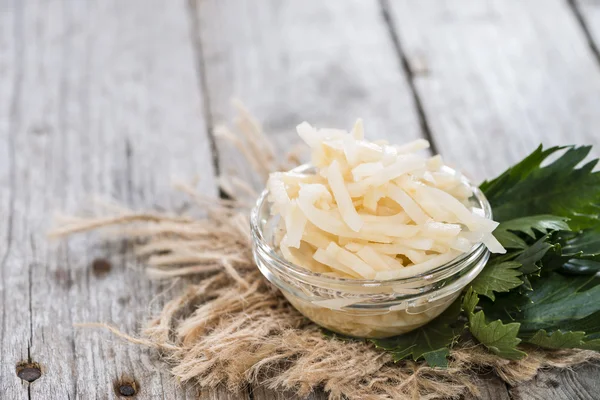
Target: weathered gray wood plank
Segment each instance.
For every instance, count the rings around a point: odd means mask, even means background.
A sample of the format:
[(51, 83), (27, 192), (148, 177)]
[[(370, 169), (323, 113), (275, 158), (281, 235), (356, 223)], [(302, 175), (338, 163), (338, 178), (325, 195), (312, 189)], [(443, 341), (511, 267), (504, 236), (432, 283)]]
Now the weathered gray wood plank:
[[(319, 126), (343, 127), (351, 125), (356, 117), (364, 117), (369, 137), (390, 139), (400, 143), (423, 135), (410, 88), (377, 2), (314, 2), (292, 3), (254, 2), (200, 1), (198, 5), (200, 39), (209, 105), (213, 121), (226, 121), (231, 119), (230, 96), (238, 96), (261, 121), (266, 131), (282, 151), (287, 151), (296, 140), (294, 126), (304, 119)], [(222, 171), (230, 168), (235, 153), (220, 142), (219, 149)], [(279, 393), (263, 388), (253, 388), (254, 399), (288, 398), (289, 394)], [(488, 391), (487, 381), (482, 381), (482, 392)], [(507, 396), (506, 388), (499, 395)]]
[[(368, 133), (373, 138), (383, 137), (400, 142), (423, 136), (408, 83), (379, 7), (375, 2), (329, 2), (325, 4), (289, 4), (253, 3), (250, 8), (239, 2), (198, 2), (198, 9), (201, 51), (211, 114), (214, 121), (225, 121), (231, 118), (230, 96), (239, 96), (264, 125), (266, 130), (276, 142), (278, 148), (285, 150), (296, 141), (293, 127), (304, 119), (321, 126), (348, 126), (358, 116), (365, 118)], [(482, 393), (494, 393), (503, 398), (507, 397), (506, 389), (497, 379), (481, 381)], [(227, 147), (220, 143), (219, 149), (222, 169), (227, 170), (235, 158)], [(280, 398), (287, 395), (260, 388), (253, 388), (253, 394), (257, 399)]]
[(415, 84), (436, 142), (447, 161), (464, 169), (477, 179), (494, 176), (535, 148), (541, 142), (547, 145), (577, 143), (598, 144), (597, 127), (600, 123), (600, 72), (568, 3), (562, 0), (500, 1), (404, 1), (389, 1), (403, 50), (414, 72)]
[(465, 400), (473, 400), (477, 399), (488, 400), (509, 400), (510, 398), (506, 384), (498, 377), (493, 373), (488, 373), (479, 375), (479, 380), (475, 383), (480, 392), (478, 396), (469, 395), (465, 396)]
[[(173, 399), (196, 398), (195, 390), (182, 390), (171, 380), (164, 365), (156, 362), (150, 352), (122, 342), (104, 332), (73, 327), (73, 322), (109, 322), (133, 334), (149, 313), (159, 308), (161, 299), (151, 302), (162, 288), (144, 277), (121, 246), (100, 246), (97, 238), (78, 237), (66, 243), (49, 243), (45, 237), (54, 211), (76, 213), (92, 194), (104, 195), (136, 207), (160, 207), (174, 209), (182, 205), (183, 197), (172, 195), (171, 179), (190, 180), (200, 173), (202, 191), (217, 194), (195, 68), (186, 1), (135, 1), (53, 2), (17, 1), (0, 5), (0, 256), (1, 268), (0, 397), (10, 399), (101, 399), (116, 398), (114, 384), (122, 379), (125, 389), (135, 379), (140, 399)], [(15, 365), (30, 358), (41, 365), (42, 376), (29, 386), (16, 376)], [(105, 257), (111, 267), (93, 261)], [(208, 395), (219, 398), (218, 391)]]
[(594, 400), (599, 398), (600, 388), (600, 383), (597, 378), (599, 369), (598, 366), (587, 365), (568, 370), (558, 372), (550, 370), (541, 372), (531, 381), (514, 388), (509, 391), (513, 399), (524, 400), (574, 399), (581, 400)]
[[(371, 138), (386, 138), (398, 141), (407, 141), (421, 136), (418, 119), (407, 82), (382, 19), (378, 2), (353, 0), (286, 2), (273, 0), (263, 1), (202, 0), (196, 2), (198, 21), (200, 52), (208, 96), (210, 116), (214, 123), (231, 121), (233, 113), (230, 101), (233, 96), (240, 98), (262, 124), (278, 149), (284, 154), (298, 141), (294, 127), (304, 120), (321, 127), (351, 127), (357, 117), (364, 117), (367, 135)], [(218, 143), (221, 171), (227, 172), (235, 167), (235, 160), (240, 156), (224, 143)], [(255, 400), (296, 398), (289, 393), (280, 393), (264, 388), (253, 388), (252, 392)], [(314, 393), (309, 399), (322, 399), (326, 397), (323, 393)], [(245, 167), (237, 166), (237, 173), (243, 173)]]
[[(437, 148), (447, 160), (478, 180), (496, 175), (529, 152), (540, 143), (547, 145), (576, 143), (596, 145), (596, 156), (600, 145), (597, 127), (600, 122), (600, 68), (567, 1), (535, 1), (519, 2), (491, 1), (473, 2), (395, 1), (388, 4), (398, 34), (400, 45), (411, 67), (418, 96), (422, 103)], [(544, 371), (535, 381), (561, 382), (562, 390), (532, 383), (511, 390), (512, 398), (575, 399), (598, 390), (591, 383), (599, 368), (580, 368), (576, 374), (569, 371)], [(498, 380), (483, 393), (485, 399), (496, 387), (501, 394), (506, 390)], [(534, 390), (537, 397), (522, 397)]]
[[(232, 97), (240, 98), (262, 124), (279, 149), (286, 151), (297, 141), (295, 126), (305, 120), (317, 126), (346, 127), (350, 129), (358, 116), (364, 119), (367, 134), (372, 138), (394, 138), (398, 140), (409, 140), (420, 136), (419, 124), (407, 83), (382, 20), (377, 0), (283, 2), (272, 0), (259, 1), (203, 0), (196, 2), (201, 50), (208, 93), (210, 114), (215, 123), (230, 121), (233, 113), (230, 101)], [(224, 172), (232, 169), (237, 158), (225, 144), (219, 143), (221, 165)]]
[(257, 386), (259, 387), (252, 387), (251, 392), (254, 400), (323, 400), (327, 399), (327, 395), (321, 391), (316, 391), (312, 393), (305, 397), (300, 397), (293, 392), (285, 391), (276, 391), (263, 387)]
[(399, 63), (382, 20), (378, 3), (374, 1), (316, 1), (284, 3), (273, 0), (259, 2), (249, 1), (202, 1), (198, 2), (199, 27), (211, 113), (215, 121), (229, 121), (232, 114), (230, 100), (233, 95), (241, 99), (280, 145), (289, 146), (287, 132), (295, 130), (295, 124), (307, 120), (317, 125), (344, 126), (350, 127), (358, 116), (364, 118), (372, 135), (392, 137), (398, 140), (409, 140), (420, 136), (412, 98), (408, 92), (406, 79), (399, 69)]
[[(97, 247), (86, 237), (48, 246), (43, 236), (51, 209), (74, 211), (89, 194), (107, 194), (135, 206), (178, 207), (183, 201), (167, 187), (172, 177), (187, 179), (200, 172), (204, 190), (214, 193), (210, 156), (189, 35), (190, 24), (183, 1), (130, 2), (0, 3), (0, 244), (0, 288), (2, 303), (0, 342), (0, 391), (14, 398), (28, 398), (28, 389), (15, 375), (15, 362), (30, 358), (42, 364), (42, 377), (31, 385), (31, 398), (111, 398), (113, 382), (128, 375), (138, 381), (142, 398), (183, 398), (187, 395), (170, 383), (167, 374), (156, 371), (154, 360), (137, 347), (125, 345), (105, 333), (72, 329), (71, 322), (112, 321), (132, 333), (138, 320), (160, 304), (147, 305), (159, 288), (125, 266), (133, 264), (120, 249)], [(432, 19), (433, 3), (393, 3), (408, 20), (399, 25), (402, 46), (409, 37), (408, 60), (432, 130), (444, 156), (483, 177), (497, 172), (523, 155), (540, 140), (539, 132), (549, 132), (549, 142), (570, 138), (568, 132), (582, 132), (581, 141), (596, 137), (591, 127), (598, 123), (598, 84), (590, 54), (567, 8), (557, 1), (522, 5), (495, 3), (464, 7), (449, 3)], [(223, 122), (230, 118), (229, 96), (237, 94), (264, 123), (279, 147), (288, 149), (292, 128), (304, 118), (317, 125), (350, 126), (357, 115), (365, 118), (369, 135), (403, 141), (421, 135), (410, 91), (375, 2), (242, 2), (201, 0), (197, 6), (202, 70), (210, 96), (209, 119)], [(113, 268), (107, 275), (91, 267), (95, 258), (109, 256)], [(254, 387), (254, 399), (283, 398), (288, 395)], [(519, 133), (526, 126), (527, 137), (511, 137), (512, 145), (495, 139), (495, 135)], [(202, 391), (201, 398), (240, 398), (220, 392)], [(225, 170), (233, 153), (221, 145), (221, 164)], [(197, 145), (196, 157), (189, 157), (190, 143)], [(477, 154), (466, 159), (463, 147)], [(484, 169), (472, 168), (489, 158)], [(481, 148), (494, 148), (494, 153), (481, 152)], [(577, 375), (587, 381), (590, 374)]]
[(15, 377), (15, 365), (18, 361), (27, 360), (30, 335), (29, 312), (28, 272), (26, 268), (15, 271), (10, 267), (14, 263), (10, 255), (16, 245), (12, 232), (17, 224), (14, 211), (16, 207), (14, 192), (17, 184), (15, 166), (14, 138), (8, 132), (19, 128), (18, 108), (21, 79), (22, 59), (18, 52), (18, 46), (22, 41), (22, 36), (12, 14), (0, 13), (0, 72), (0, 130), (1, 134), (0, 147), (0, 240), (2, 244), (0, 260), (0, 291), (1, 297), (0, 324), (0, 354), (1, 358), (0, 369), (0, 390), (4, 393), (12, 393), (15, 399), (27, 399), (27, 388), (23, 389), (19, 379)]
[[(219, 388), (215, 390), (211, 389), (200, 389), (199, 394), (199, 399), (202, 400), (249, 400), (250, 398), (248, 394), (244, 391), (238, 392), (237, 393), (231, 392), (224, 388)], [(195, 399), (195, 397), (189, 397), (189, 399)]]
[[(566, 398), (593, 399), (597, 398), (600, 388), (596, 379), (600, 367), (596, 365), (587, 365), (567, 371), (548, 370), (542, 372), (532, 381), (514, 388), (510, 392), (512, 397), (518, 399), (559, 399)], [(597, 65), (600, 69), (600, 3), (596, 0), (569, 0), (572, 10), (587, 43), (592, 57), (596, 59)], [(597, 146), (600, 142), (598, 138), (593, 144)]]
[(600, 2), (596, 0), (570, 0), (574, 12), (579, 21), (588, 42), (590, 50), (595, 57), (600, 67)]

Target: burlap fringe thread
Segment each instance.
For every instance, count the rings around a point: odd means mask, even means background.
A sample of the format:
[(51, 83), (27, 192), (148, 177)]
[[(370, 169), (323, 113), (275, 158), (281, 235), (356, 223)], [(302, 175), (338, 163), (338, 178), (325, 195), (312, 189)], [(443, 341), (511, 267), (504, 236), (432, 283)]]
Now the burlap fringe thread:
[[(293, 390), (302, 396), (321, 386), (331, 399), (347, 398), (352, 400), (456, 398), (467, 392), (477, 394), (477, 371), (492, 370), (510, 386), (531, 379), (541, 367), (567, 368), (599, 357), (597, 352), (579, 350), (553, 351), (531, 348), (526, 349), (528, 356), (520, 361), (508, 361), (493, 355), (475, 343), (462, 343), (453, 348), (448, 369), (431, 368), (421, 362), (404, 361), (395, 364), (390, 356), (363, 342), (344, 342), (324, 337), (320, 329), (300, 315), (259, 273), (252, 258), (248, 217), (248, 200), (256, 194), (239, 180), (229, 178), (221, 181), (223, 189), (231, 195), (242, 193), (248, 198), (242, 201), (206, 199), (185, 186), (179, 187), (188, 193), (207, 217), (199, 219), (160, 213), (138, 213), (120, 210), (110, 217), (84, 218), (68, 218), (52, 235), (57, 237), (103, 228), (116, 228), (115, 233), (130, 239), (144, 238), (143, 244), (136, 245), (136, 254), (149, 264), (148, 273), (155, 278), (170, 278), (199, 274), (207, 276), (196, 284), (190, 283), (186, 290), (167, 303), (160, 314), (150, 322), (140, 337), (131, 337), (110, 327), (114, 333), (133, 342), (157, 349), (170, 366), (172, 374), (181, 382), (193, 382), (203, 387), (227, 386), (233, 392), (250, 384), (265, 385), (273, 389)], [(264, 178), (277, 167), (273, 149), (255, 120), (238, 104), (237, 135), (223, 128), (216, 131), (239, 148), (259, 175)]]

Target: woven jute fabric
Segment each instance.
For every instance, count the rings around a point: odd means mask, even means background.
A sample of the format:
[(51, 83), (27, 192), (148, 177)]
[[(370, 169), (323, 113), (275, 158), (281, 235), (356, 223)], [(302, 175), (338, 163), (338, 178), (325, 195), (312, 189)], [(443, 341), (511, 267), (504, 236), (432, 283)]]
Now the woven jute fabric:
[[(175, 214), (152, 212), (136, 212), (112, 208), (110, 214), (83, 218), (67, 218), (51, 235), (60, 236), (100, 229), (133, 241), (136, 254), (145, 262), (150, 278), (168, 279), (195, 276), (182, 292), (172, 293), (159, 314), (151, 318), (143, 332), (124, 333), (109, 327), (118, 336), (156, 350), (169, 366), (172, 374), (177, 380), (207, 387), (225, 386), (235, 392), (250, 384), (265, 385), (273, 389), (290, 390), (304, 396), (317, 388), (325, 389), (331, 399), (415, 399), (456, 398), (468, 392), (477, 394), (478, 372), (492, 371), (511, 386), (529, 380), (543, 367), (566, 368), (598, 358), (598, 352), (574, 350), (552, 351), (527, 347), (527, 357), (517, 361), (509, 361), (496, 356), (466, 338), (452, 348), (448, 368), (431, 368), (423, 362), (405, 361), (394, 363), (390, 355), (365, 342), (340, 340), (324, 336), (322, 331), (293, 308), (285, 299), (259, 272), (252, 257), (249, 223), (249, 205), (255, 193), (238, 178), (221, 178), (221, 187), (234, 199), (220, 200), (203, 197), (187, 186), (180, 186), (194, 201), (199, 217)], [(274, 153), (256, 122), (240, 107), (236, 134), (223, 128), (216, 130), (220, 137), (228, 139), (241, 150), (258, 175), (264, 179), (269, 171), (288, 167), (276, 163)], [(293, 162), (298, 158), (293, 155), (287, 159)]]

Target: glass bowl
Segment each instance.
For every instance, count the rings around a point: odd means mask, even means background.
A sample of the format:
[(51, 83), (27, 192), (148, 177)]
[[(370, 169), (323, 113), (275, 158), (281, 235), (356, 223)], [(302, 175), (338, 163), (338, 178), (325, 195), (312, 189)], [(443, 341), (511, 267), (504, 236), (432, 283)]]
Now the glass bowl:
[[(274, 285), (279, 288), (288, 301), (300, 312), (315, 323), (332, 331), (348, 336), (364, 338), (384, 338), (403, 334), (428, 323), (448, 308), (461, 292), (481, 271), (491, 255), (483, 243), (476, 244), (467, 252), (447, 263), (425, 273), (404, 278), (384, 281), (338, 278), (316, 273), (283, 259), (275, 240), (279, 224), (279, 216), (272, 216), (268, 199), (268, 191), (264, 190), (251, 213), (251, 225), (254, 259), (262, 274)], [(491, 206), (481, 191), (469, 183), (474, 193), (470, 200), (474, 208), (478, 208), (483, 216), (492, 220)], [(295, 172), (306, 172), (310, 170), (310, 166), (301, 166)]]

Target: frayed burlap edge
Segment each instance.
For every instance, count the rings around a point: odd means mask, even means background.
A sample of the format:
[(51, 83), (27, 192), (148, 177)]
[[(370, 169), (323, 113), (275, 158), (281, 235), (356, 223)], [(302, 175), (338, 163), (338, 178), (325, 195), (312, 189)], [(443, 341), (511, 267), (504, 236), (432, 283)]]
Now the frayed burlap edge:
[[(580, 350), (551, 351), (533, 348), (526, 348), (528, 356), (519, 361), (510, 361), (497, 357), (474, 343), (462, 342), (451, 351), (449, 368), (431, 368), (421, 362), (404, 361), (395, 364), (389, 355), (364, 342), (345, 342), (325, 337), (319, 328), (299, 314), (260, 274), (252, 260), (247, 201), (207, 199), (194, 192), (190, 187), (181, 186), (195, 201), (206, 217), (198, 218), (158, 213), (137, 213), (124, 210), (115, 211), (108, 217), (68, 218), (51, 234), (58, 237), (103, 228), (125, 238), (145, 239), (135, 246), (136, 254), (144, 259), (151, 277), (168, 278), (200, 274), (206, 276), (198, 283), (190, 283), (184, 292), (176, 295), (136, 338), (106, 326), (119, 336), (136, 343), (157, 349), (171, 367), (171, 373), (179, 382), (192, 382), (204, 387), (226, 386), (234, 392), (250, 384), (266, 385), (271, 388), (290, 390), (304, 396), (319, 386), (325, 389), (331, 399), (408, 399), (455, 398), (467, 392), (477, 394), (477, 371), (492, 370), (508, 384), (513, 385), (533, 378), (541, 367), (567, 368), (600, 357), (596, 352)], [(221, 128), (218, 132), (238, 146), (260, 176), (265, 178), (269, 171), (276, 169), (274, 154), (258, 125), (240, 106), (236, 124), (241, 136)], [(241, 191), (251, 198), (254, 193), (240, 181), (231, 178), (221, 180), (223, 189), (232, 195)]]

